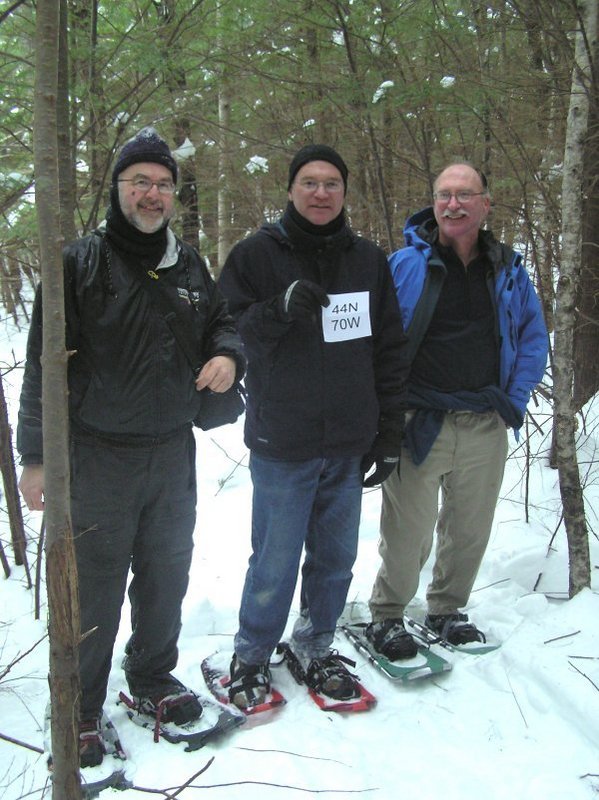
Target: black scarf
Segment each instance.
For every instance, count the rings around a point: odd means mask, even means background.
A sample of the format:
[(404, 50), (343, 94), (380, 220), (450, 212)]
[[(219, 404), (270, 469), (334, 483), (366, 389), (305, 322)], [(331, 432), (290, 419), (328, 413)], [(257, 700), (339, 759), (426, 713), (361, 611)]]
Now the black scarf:
[(167, 244), (167, 224), (154, 233), (144, 233), (127, 221), (121, 209), (118, 197), (118, 187), (113, 183), (110, 193), (110, 202), (106, 215), (106, 236), (112, 246), (126, 256), (135, 258), (136, 263), (145, 268), (154, 268), (159, 264), (166, 250)]
[(346, 223), (345, 214), (343, 209), (337, 217), (324, 225), (315, 225), (300, 214), (290, 200), (280, 222), (293, 245), (299, 250), (304, 251), (327, 250), (337, 250), (344, 247), (351, 240), (352, 234)]

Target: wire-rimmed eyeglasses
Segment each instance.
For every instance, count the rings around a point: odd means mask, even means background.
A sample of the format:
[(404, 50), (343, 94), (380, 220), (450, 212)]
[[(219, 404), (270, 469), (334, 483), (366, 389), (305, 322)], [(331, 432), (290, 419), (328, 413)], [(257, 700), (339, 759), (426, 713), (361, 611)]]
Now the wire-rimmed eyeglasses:
[(304, 180), (300, 180), (297, 184), (301, 189), (309, 193), (315, 192), (322, 186), (327, 193), (337, 193), (343, 191), (344, 185), (342, 180), (331, 179), (322, 181), (318, 181), (311, 179), (306, 179)]
[(459, 204), (468, 204), (474, 197), (479, 196), (486, 195), (487, 191), (478, 192), (474, 192), (466, 190), (456, 192), (452, 192), (443, 190), (433, 193), (433, 197), (436, 201), (444, 203), (449, 203), (454, 196)]
[(153, 186), (156, 186), (160, 194), (171, 195), (175, 192), (176, 186), (173, 182), (168, 180), (152, 181), (148, 178), (143, 176), (137, 176), (137, 177), (126, 179), (118, 179), (118, 182), (130, 182), (139, 191), (143, 193), (149, 192)]

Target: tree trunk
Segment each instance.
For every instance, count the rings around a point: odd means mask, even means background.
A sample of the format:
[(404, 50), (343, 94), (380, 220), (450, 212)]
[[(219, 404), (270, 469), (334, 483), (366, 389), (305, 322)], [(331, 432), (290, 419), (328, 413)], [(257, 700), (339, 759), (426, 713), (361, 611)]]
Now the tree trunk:
[(60, 203), (59, 207), (61, 231), (66, 241), (73, 241), (76, 237), (75, 216), (76, 194), (76, 159), (74, 150), (71, 143), (71, 131), (69, 101), (68, 17), (67, 2), (62, 2), (60, 12), (60, 27), (58, 77), (58, 101), (57, 105), (58, 131), (58, 158)]
[(303, 35), (306, 47), (306, 69), (304, 77), (307, 88), (306, 95), (306, 109), (311, 109), (314, 116), (314, 123), (310, 136), (312, 142), (321, 142), (333, 145), (335, 141), (334, 125), (332, 121), (324, 87), (321, 59), (321, 46), (319, 29), (312, 21), (315, 9), (315, 0), (304, 0), (302, 7), (307, 22)]
[[(349, 70), (355, 81), (359, 98), (359, 105), (363, 124), (367, 132), (372, 157), (374, 182), (380, 205), (380, 212), (387, 241), (380, 243), (388, 252), (393, 252), (395, 248), (392, 219), (392, 215), (390, 210), (382, 162), (374, 125), (370, 111), (363, 95), (362, 83), (353, 49), (353, 36), (349, 24), (349, 13), (346, 14), (346, 8), (336, 3), (337, 17), (342, 33)], [(380, 239), (384, 238), (381, 233)]]
[[(172, 107), (177, 110), (180, 100), (188, 89), (185, 68), (172, 61), (170, 51), (173, 46), (172, 26), (176, 24), (175, 14), (176, 10), (176, 0), (165, 0), (165, 2), (155, 4), (161, 26), (161, 46), (164, 68), (165, 81), (170, 94)], [(199, 211), (196, 168), (194, 157), (188, 156), (178, 158), (179, 174), (179, 185), (178, 198), (182, 208), (181, 221), (182, 239), (199, 250)], [(186, 114), (178, 112), (173, 115), (174, 139), (176, 147), (180, 148), (187, 140), (191, 141), (192, 133), (190, 120)]]
[(229, 187), (231, 179), (230, 154), (231, 147), (229, 130), (230, 124), (230, 103), (229, 88), (226, 73), (227, 66), (224, 65), (218, 92), (219, 131), (218, 136), (218, 178), (217, 182), (218, 192), (218, 244), (216, 272), (215, 277), (218, 277), (232, 246), (231, 235), (231, 201)]
[(11, 430), (8, 418), (8, 412), (5, 398), (3, 382), (0, 377), (0, 471), (2, 476), (12, 542), (16, 565), (25, 565), (28, 581), (28, 587), (31, 588), (32, 584), (27, 561), (26, 540), (17, 482), (13, 451)]
[(562, 255), (556, 297), (554, 362), (554, 418), (556, 455), (569, 553), (569, 592), (571, 597), (584, 588), (590, 586), (590, 557), (583, 496), (577, 459), (575, 410), (572, 398), (573, 372), (573, 340), (575, 321), (576, 289), (580, 271), (582, 238), (582, 200), (584, 143), (588, 128), (589, 100), (585, 87), (591, 68), (590, 54), (585, 45), (586, 40), (595, 42), (597, 26), (597, 0), (589, 0), (581, 8), (581, 29), (577, 32), (575, 61), (573, 69), (564, 158), (562, 193)]
[[(93, 195), (99, 198), (105, 184), (107, 168), (106, 120), (103, 77), (98, 65), (98, 0), (93, 0), (89, 3), (90, 15), (90, 45), (88, 71), (89, 93), (87, 99), (88, 125), (88, 143), (90, 154), (90, 188)], [(96, 220), (94, 216), (91, 221), (95, 226)]]
[(53, 768), (53, 799), (58, 800), (81, 800), (78, 726), (79, 704), (78, 655), (79, 631), (79, 614), (76, 571), (69, 508), (69, 483), (67, 398), (64, 297), (64, 284), (61, 253), (63, 242), (60, 231), (58, 163), (57, 91), (60, 0), (39, 0), (37, 4), (36, 27), (36, 58), (34, 112), (34, 158), (36, 181), (36, 204), (42, 268), (43, 306), (42, 388), (46, 526), (47, 530), (47, 588), (49, 613), (51, 721)]
[[(583, 173), (585, 182), (582, 242), (582, 266), (579, 284), (577, 290), (577, 317), (574, 341), (574, 401), (576, 410), (580, 410), (599, 390), (599, 360), (596, 356), (599, 349), (599, 232), (597, 226), (599, 215), (599, 87), (596, 80), (590, 88), (591, 107), (589, 128), (586, 141)], [(594, 60), (598, 64), (597, 54), (598, 49), (595, 43)]]

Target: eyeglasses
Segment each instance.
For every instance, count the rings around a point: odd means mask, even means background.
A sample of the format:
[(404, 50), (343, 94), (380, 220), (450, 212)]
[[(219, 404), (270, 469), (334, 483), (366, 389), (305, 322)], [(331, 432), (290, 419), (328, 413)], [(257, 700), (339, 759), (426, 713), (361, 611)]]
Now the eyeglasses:
[(148, 177), (139, 176), (129, 179), (118, 179), (118, 182), (131, 182), (135, 189), (143, 193), (149, 192), (153, 186), (156, 186), (160, 194), (171, 195), (175, 192), (176, 187), (174, 183), (168, 180), (156, 181), (151, 181)]
[(474, 197), (479, 196), (486, 195), (487, 191), (477, 192), (473, 192), (464, 190), (453, 193), (448, 191), (441, 191), (433, 193), (433, 198), (437, 201), (443, 203), (449, 203), (454, 196), (459, 204), (468, 204)]
[(335, 179), (323, 181), (319, 181), (308, 179), (304, 180), (300, 180), (298, 184), (301, 189), (309, 193), (316, 192), (321, 185), (327, 193), (337, 193), (343, 191), (344, 186), (343, 182)]

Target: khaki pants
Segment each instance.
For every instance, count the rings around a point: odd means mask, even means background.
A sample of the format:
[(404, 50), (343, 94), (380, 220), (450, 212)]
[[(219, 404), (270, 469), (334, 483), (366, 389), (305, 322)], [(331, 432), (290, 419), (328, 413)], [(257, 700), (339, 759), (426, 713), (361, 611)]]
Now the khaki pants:
[[(466, 605), (488, 542), (507, 457), (507, 428), (497, 413), (448, 412), (432, 449), (422, 464), (415, 467), (407, 450), (402, 450), (399, 476), (396, 470), (382, 486), (381, 538), (379, 547), (382, 563), (373, 588), (369, 606), (374, 620), (400, 617), (418, 589), (420, 572), (431, 552), (435, 523), (437, 527), (436, 556), (432, 580), (427, 592), (428, 611), (432, 614), (451, 614)], [(442, 494), (439, 511), (439, 488)]]

